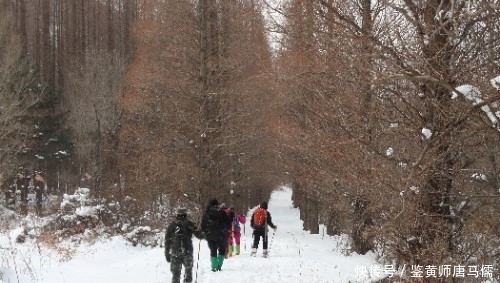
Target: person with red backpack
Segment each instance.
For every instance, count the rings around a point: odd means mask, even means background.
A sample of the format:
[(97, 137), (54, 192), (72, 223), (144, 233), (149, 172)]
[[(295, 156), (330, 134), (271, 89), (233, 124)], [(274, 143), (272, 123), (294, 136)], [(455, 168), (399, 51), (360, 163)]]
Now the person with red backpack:
[(250, 224), (253, 230), (253, 242), (251, 256), (255, 256), (259, 245), (260, 239), (262, 236), (263, 244), (263, 256), (266, 257), (268, 256), (268, 230), (267, 225), (275, 230), (277, 229), (277, 225), (272, 222), (271, 214), (268, 210), (268, 204), (264, 200), (257, 209), (255, 209), (252, 215)]

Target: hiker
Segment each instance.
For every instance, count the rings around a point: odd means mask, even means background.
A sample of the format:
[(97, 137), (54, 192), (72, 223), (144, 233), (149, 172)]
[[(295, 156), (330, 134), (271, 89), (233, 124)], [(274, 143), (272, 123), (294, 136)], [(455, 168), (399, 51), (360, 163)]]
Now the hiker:
[(267, 210), (269, 205), (265, 201), (260, 204), (259, 208), (255, 209), (252, 215), (250, 224), (253, 229), (253, 234), (254, 240), (253, 242), (251, 256), (255, 256), (259, 245), (260, 238), (262, 237), (263, 243), (263, 256), (266, 257), (268, 256), (268, 230), (267, 225), (276, 230), (278, 226), (273, 224), (270, 212)]
[(185, 269), (184, 279), (184, 283), (192, 282), (193, 254), (193, 247), (192, 238), (193, 234), (200, 240), (204, 238), (204, 234), (196, 225), (193, 221), (187, 219), (187, 208), (178, 208), (176, 211), (176, 216), (175, 220), (167, 226), (165, 237), (165, 253), (166, 261), (170, 264), (170, 268), (172, 275), (172, 283), (180, 283), (180, 277), (183, 264)]
[(232, 256), (232, 245), (230, 245), (232, 242), (232, 229), (233, 231), (232, 224), (234, 216), (234, 211), (231, 211), (229, 207), (224, 203), (223, 202), (220, 206), (220, 210), (224, 212), (228, 220), (226, 224), (226, 232), (224, 241), (227, 243), (226, 247), (225, 258), (227, 259)]
[(235, 212), (234, 206), (230, 206), (229, 210), (231, 211), (233, 216), (232, 219), (232, 228), (229, 235), (228, 242), (228, 251), (229, 249), (228, 256), (230, 257), (233, 255), (239, 255), (240, 253), (241, 228), (240, 224), (245, 224), (246, 222), (246, 217), (240, 214)]
[(210, 251), (211, 270), (214, 272), (216, 271), (220, 271), (225, 257), (227, 242), (227, 226), (230, 220), (224, 212), (219, 209), (219, 202), (215, 199), (211, 199), (202, 217), (201, 228), (206, 237)]

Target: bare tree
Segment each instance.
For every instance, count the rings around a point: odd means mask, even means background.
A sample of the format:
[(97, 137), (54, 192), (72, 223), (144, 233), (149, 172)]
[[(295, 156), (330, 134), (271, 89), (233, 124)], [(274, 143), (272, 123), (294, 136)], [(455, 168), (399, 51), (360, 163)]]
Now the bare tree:
[(1, 124), (0, 139), (2, 145), (0, 149), (0, 157), (2, 169), (0, 176), (0, 185), (6, 194), (6, 202), (11, 208), (16, 208), (16, 199), (17, 191), (21, 192), (19, 202), (21, 213), (26, 214), (28, 210), (28, 202), (29, 182), (28, 178), (29, 168), (22, 168), (21, 164), (33, 164), (33, 155), (36, 151), (36, 132), (34, 119), (37, 115), (34, 110), (44, 98), (45, 94), (43, 89), (37, 82), (37, 73), (33, 71), (33, 66), (23, 52), (23, 33), (19, 37), (16, 33), (16, 12), (10, 4), (3, 2), (1, 6), (0, 39), (3, 43), (0, 58), (0, 96), (2, 103), (0, 110), (0, 120)]
[[(256, 146), (256, 141), (265, 141), (265, 108), (270, 81), (266, 76), (271, 71), (270, 56), (262, 24), (259, 30), (255, 23), (261, 21), (260, 12), (256, 6), (234, 2), (201, 1), (194, 3), (190, 1), (166, 2), (146, 1), (142, 7), (143, 13), (135, 27), (136, 32), (137, 54), (126, 72), (128, 84), (120, 101), (124, 111), (123, 122), (119, 132), (120, 144), (120, 167), (126, 179), (125, 193), (135, 196), (140, 190), (142, 203), (148, 208), (156, 207), (168, 197), (171, 205), (178, 202), (189, 202), (201, 208), (212, 195), (237, 204), (243, 208), (249, 204), (248, 194), (259, 181), (256, 177), (262, 169), (257, 166), (257, 161), (269, 158), (261, 146)], [(182, 16), (172, 18), (172, 13)], [(259, 202), (266, 193), (259, 195)], [(271, 190), (270, 186), (262, 192)]]
[[(291, 12), (284, 30), (287, 36), (283, 53), (283, 78), (292, 78), (296, 81), (287, 92), (287, 119), (291, 120), (288, 131), (300, 136), (296, 143), (291, 138), (286, 141), (288, 156), (296, 161), (294, 172), (303, 194), (331, 196), (323, 206), (334, 203), (346, 203), (338, 213), (350, 212), (344, 227), (366, 225), (355, 238), (361, 239), (356, 245), (362, 250), (371, 249), (370, 242), (375, 237), (386, 253), (391, 254), (401, 263), (434, 264), (451, 258), (461, 264), (468, 263), (466, 258), (458, 254), (462, 247), (471, 245), (473, 230), (479, 228), (467, 220), (483, 214), (485, 207), (493, 208), (464, 183), (470, 171), (495, 173), (495, 162), (484, 157), (492, 154), (479, 150), (481, 141), (495, 139), (497, 132), (485, 114), (469, 102), (454, 98), (453, 91), (462, 84), (472, 84), (480, 89), (483, 101), (489, 105), (499, 97), (488, 84), (488, 80), (498, 75), (498, 68), (491, 63), (499, 59), (491, 53), (498, 48), (498, 37), (493, 31), (499, 28), (494, 19), (499, 14), (495, 5), (462, 1), (429, 1), (393, 3), (383, 2), (362, 2), (360, 6), (354, 2), (312, 1), (314, 25), (309, 34), (313, 34), (314, 40), (304, 40), (301, 23), (294, 20), (296, 3), (292, 1), (289, 8)], [(301, 63), (303, 50), (310, 50), (306, 42), (314, 42), (313, 53), (307, 53), (308, 60), (317, 62), (311, 70)], [(467, 250), (467, 254), (490, 258), (486, 253)], [(472, 63), (470, 53), (480, 60)], [(290, 64), (295, 67), (295, 72), (290, 72)]]

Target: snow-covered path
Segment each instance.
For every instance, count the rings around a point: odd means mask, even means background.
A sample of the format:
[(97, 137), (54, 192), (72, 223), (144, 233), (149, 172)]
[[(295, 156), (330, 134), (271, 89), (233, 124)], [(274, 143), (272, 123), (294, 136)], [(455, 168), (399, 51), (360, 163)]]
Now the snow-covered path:
[[(302, 222), (299, 218), (299, 210), (292, 207), (291, 189), (284, 187), (274, 192), (269, 202), (269, 210), (278, 228), (273, 236), (271, 231), (269, 236), (270, 246), (270, 258), (262, 258), (262, 242), (257, 257), (250, 257), (250, 249), (252, 238), (248, 220), (241, 243), (242, 255), (225, 260), (222, 272), (210, 272), (209, 250), (206, 241), (195, 240), (193, 279), (200, 283), (231, 282), (246, 283), (284, 282), (288, 283), (311, 282), (372, 282), (360, 275), (358, 267), (370, 267), (376, 265), (374, 254), (361, 255), (353, 254), (347, 256), (342, 254), (342, 238), (310, 234), (302, 229)], [(168, 263), (164, 260), (163, 248), (133, 247), (120, 238), (113, 238), (112, 240), (102, 241), (90, 246), (80, 247), (75, 250), (69, 261), (63, 262), (33, 247), (29, 254), (26, 250), (19, 254), (24, 254), (24, 262), (15, 267), (1, 270), (4, 274), (3, 278), (4, 282), (47, 283), (165, 283), (170, 282), (171, 276)]]

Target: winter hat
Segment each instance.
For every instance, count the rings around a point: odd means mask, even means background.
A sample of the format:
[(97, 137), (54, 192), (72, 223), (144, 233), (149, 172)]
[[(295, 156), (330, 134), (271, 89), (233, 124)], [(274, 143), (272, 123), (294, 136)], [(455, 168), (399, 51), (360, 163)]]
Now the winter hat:
[(212, 198), (214, 199), (211, 199), (209, 204), (212, 206), (216, 206), (220, 204), (219, 203), (217, 199), (216, 198)]
[(222, 203), (220, 206), (221, 209), (226, 209), (227, 207), (225, 203)]
[(180, 207), (176, 209), (176, 216), (179, 217), (183, 217), (187, 216), (187, 209), (183, 207)]
[(268, 205), (266, 201), (265, 201), (261, 203), (260, 206), (262, 208), (267, 210), (268, 209)]

